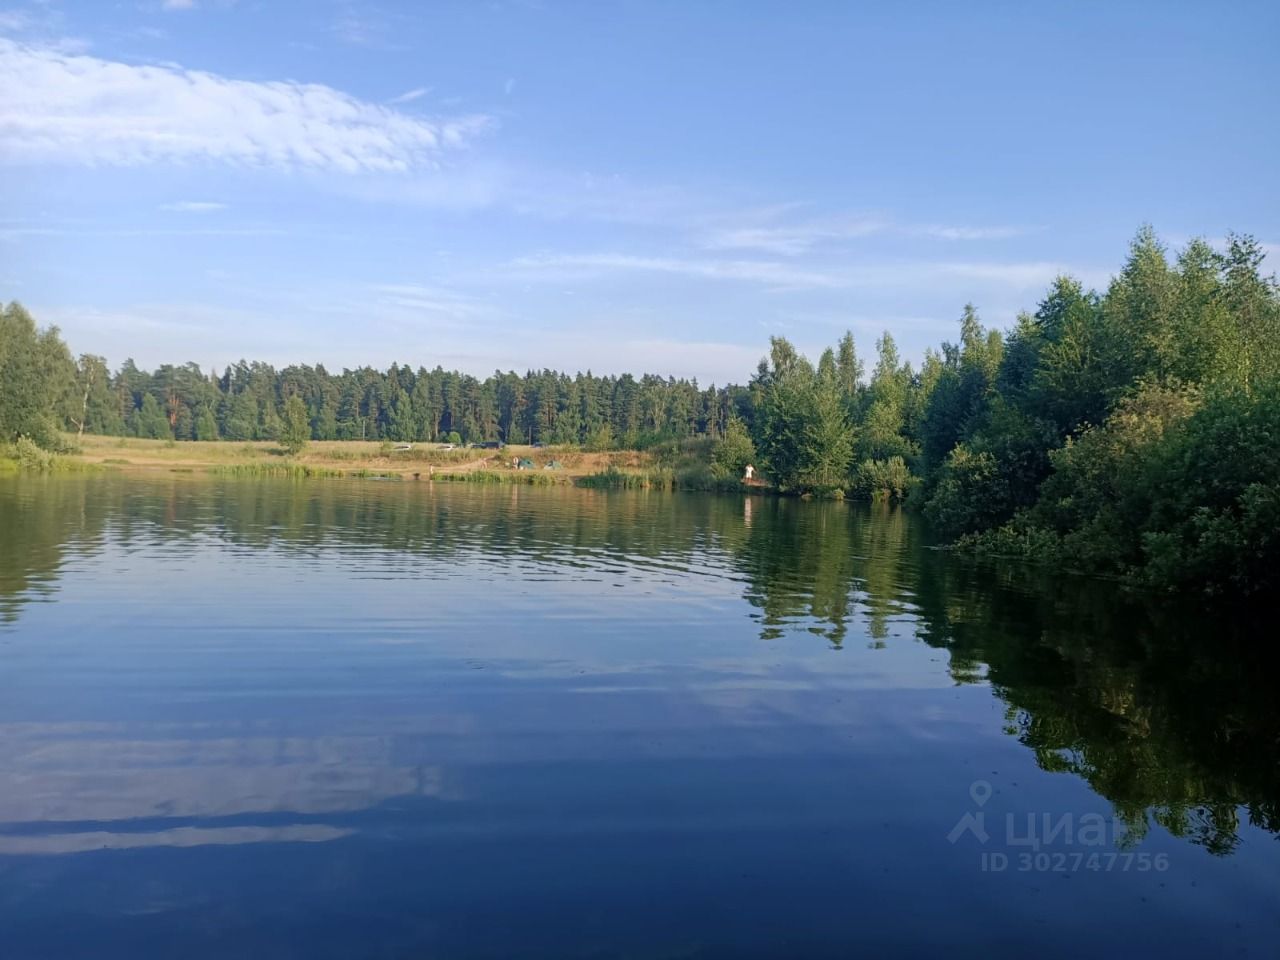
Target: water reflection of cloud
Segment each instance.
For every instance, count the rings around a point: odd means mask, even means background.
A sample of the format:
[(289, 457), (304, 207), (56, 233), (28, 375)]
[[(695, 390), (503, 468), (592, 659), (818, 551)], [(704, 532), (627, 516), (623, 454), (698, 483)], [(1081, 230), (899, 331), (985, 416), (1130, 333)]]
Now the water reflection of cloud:
[(0, 835), (0, 855), (49, 855), (157, 847), (191, 847), (209, 845), (233, 845), (253, 843), (325, 842), (351, 835), (355, 831), (321, 824), (300, 824), (283, 826), (182, 827), (152, 832), (122, 832), (96, 831), (31, 835)]
[(163, 818), (209, 818), (269, 814), (318, 815), (362, 811), (395, 796), (449, 798), (442, 769), (429, 763), (410, 764), (396, 758), (393, 737), (358, 736), (211, 738), (205, 739), (127, 738), (132, 731), (126, 724), (93, 738), (77, 737), (55, 725), (45, 732), (33, 723), (0, 728), (0, 823), (17, 824), (84, 822), (107, 823)]

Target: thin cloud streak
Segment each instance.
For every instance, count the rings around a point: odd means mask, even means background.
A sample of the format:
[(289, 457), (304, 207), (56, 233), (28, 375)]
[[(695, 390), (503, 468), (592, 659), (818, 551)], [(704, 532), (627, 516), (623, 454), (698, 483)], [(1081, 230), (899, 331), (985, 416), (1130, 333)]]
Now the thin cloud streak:
[(412, 102), (421, 98), (429, 94), (432, 88), (428, 87), (419, 87), (407, 91), (389, 100), (388, 103), (395, 105)]
[(1104, 272), (1053, 262), (962, 262), (900, 261), (879, 264), (863, 262), (848, 266), (825, 266), (807, 269), (776, 261), (687, 259), (605, 253), (601, 254), (545, 254), (516, 258), (509, 266), (523, 275), (552, 280), (583, 279), (619, 272), (665, 273), (709, 280), (758, 283), (777, 288), (835, 289), (913, 285), (927, 279), (956, 278), (1017, 290), (1046, 286), (1056, 277), (1067, 273), (1091, 285), (1106, 281)]
[(510, 264), (515, 269), (560, 279), (580, 277), (619, 271), (667, 273), (714, 280), (733, 280), (767, 284), (776, 287), (806, 287), (831, 288), (844, 285), (839, 277), (820, 272), (802, 270), (774, 262), (747, 260), (698, 260), (636, 256), (617, 254), (587, 254), (583, 255), (538, 255), (518, 258)]
[(161, 204), (159, 209), (168, 212), (193, 213), (207, 213), (216, 212), (226, 209), (227, 205), (221, 202), (205, 201), (180, 201)]
[(704, 234), (699, 242), (702, 248), (712, 250), (751, 250), (791, 257), (803, 255), (819, 247), (837, 245), (875, 236), (893, 236), (937, 239), (951, 241), (974, 241), (1008, 239), (1026, 233), (1023, 228), (1008, 226), (979, 227), (929, 224), (924, 225), (902, 224), (884, 218), (864, 216), (846, 216), (786, 224), (770, 223), (723, 227)]

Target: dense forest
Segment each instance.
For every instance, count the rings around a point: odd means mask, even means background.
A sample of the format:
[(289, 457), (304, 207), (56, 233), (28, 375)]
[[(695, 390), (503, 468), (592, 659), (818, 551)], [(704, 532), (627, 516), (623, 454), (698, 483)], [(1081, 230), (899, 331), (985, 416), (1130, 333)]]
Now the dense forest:
[(0, 442), (20, 438), (50, 449), (83, 432), (171, 439), (282, 439), (289, 423), (314, 439), (487, 440), (581, 444), (596, 449), (639, 447), (697, 436), (715, 438), (715, 467), (729, 478), (753, 461), (781, 493), (893, 499), (918, 504), (942, 536), (976, 552), (1024, 557), (1168, 588), (1189, 586), (1231, 593), (1275, 590), (1280, 562), (1280, 286), (1263, 269), (1264, 249), (1250, 237), (1231, 236), (1220, 251), (1197, 239), (1173, 257), (1145, 227), (1134, 239), (1123, 267), (1103, 292), (1089, 291), (1068, 276), (1057, 279), (1040, 304), (1006, 332), (986, 328), (972, 305), (963, 308), (958, 341), (927, 352), (918, 368), (902, 360), (888, 331), (877, 340), (875, 363), (868, 373), (850, 334), (812, 363), (779, 337), (746, 386), (700, 388), (696, 382), (652, 376), (498, 372), (486, 378), (406, 366), (329, 373), (325, 368), (241, 362), (218, 374), (191, 364), (141, 371), (129, 360), (113, 373), (101, 356), (72, 357), (55, 329), (42, 330), (17, 303), (0, 313)]
[(0, 323), (0, 363), (7, 385), (0, 401), (0, 432), (7, 441), (24, 432), (42, 444), (53, 443), (59, 430), (177, 440), (280, 440), (290, 397), (302, 399), (313, 440), (385, 440), (583, 444), (603, 449), (645, 446), (659, 440), (703, 434), (719, 436), (737, 407), (745, 405), (745, 390), (700, 388), (696, 382), (659, 377), (571, 375), (549, 371), (496, 373), (484, 379), (456, 372), (394, 365), (382, 372), (368, 367), (333, 374), (320, 365), (274, 368), (266, 363), (241, 361), (220, 372), (206, 373), (195, 363), (143, 371), (128, 359), (113, 373), (102, 356), (82, 355), (74, 362), (54, 330), (38, 332), (31, 317), (18, 304), (9, 304)]

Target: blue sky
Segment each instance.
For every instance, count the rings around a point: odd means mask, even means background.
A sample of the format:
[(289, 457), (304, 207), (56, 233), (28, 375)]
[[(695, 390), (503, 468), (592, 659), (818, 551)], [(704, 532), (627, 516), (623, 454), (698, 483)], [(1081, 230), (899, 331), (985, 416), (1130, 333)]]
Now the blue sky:
[(851, 328), (865, 357), (887, 327), (910, 359), (954, 332), (964, 302), (973, 301), (987, 322), (1004, 328), (1062, 271), (1103, 286), (1139, 224), (1149, 221), (1171, 246), (1236, 229), (1280, 250), (1280, 193), (1276, 185), (1279, 4), (909, 4), (694, 2), (263, 2), (211, 0), (76, 3), (0, 1), (0, 300), (17, 299), (63, 330), (73, 349), (149, 364), (193, 360), (206, 367), (244, 358), (345, 366), (406, 362), (475, 372), (542, 367), (697, 376), (703, 383), (745, 379), (775, 333), (814, 353)]

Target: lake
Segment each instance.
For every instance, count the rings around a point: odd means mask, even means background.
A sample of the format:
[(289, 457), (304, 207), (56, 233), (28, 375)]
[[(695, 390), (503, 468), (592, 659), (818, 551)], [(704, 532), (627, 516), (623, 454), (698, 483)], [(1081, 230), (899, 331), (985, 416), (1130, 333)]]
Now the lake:
[(1047, 572), (977, 566), (933, 548), (919, 518), (892, 508), (755, 497), (375, 481), (220, 481), (179, 475), (0, 478), (0, 953), (5, 957), (291, 957), (630, 958), (926, 956), (1275, 956), (1280, 944), (1280, 723), (1273, 644), (1246, 623)]

